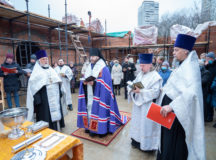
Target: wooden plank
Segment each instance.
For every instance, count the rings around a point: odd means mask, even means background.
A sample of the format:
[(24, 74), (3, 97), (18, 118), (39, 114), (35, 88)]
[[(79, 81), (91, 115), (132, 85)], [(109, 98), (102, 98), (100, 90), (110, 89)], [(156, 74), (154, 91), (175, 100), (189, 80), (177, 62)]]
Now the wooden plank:
[[(168, 47), (172, 47), (175, 45), (173, 44), (156, 44), (154, 45), (147, 45), (133, 46), (135, 45), (130, 46), (131, 49), (143, 49), (141, 48), (145, 49), (150, 48), (155, 48)], [(121, 46), (102, 46), (102, 49), (123, 49), (128, 48), (130, 47), (127, 45), (123, 45)], [(199, 42), (195, 43), (195, 46), (203, 45), (207, 45), (209, 43), (206, 41), (202, 42)], [(208, 42), (211, 43), (212, 43), (212, 41)]]

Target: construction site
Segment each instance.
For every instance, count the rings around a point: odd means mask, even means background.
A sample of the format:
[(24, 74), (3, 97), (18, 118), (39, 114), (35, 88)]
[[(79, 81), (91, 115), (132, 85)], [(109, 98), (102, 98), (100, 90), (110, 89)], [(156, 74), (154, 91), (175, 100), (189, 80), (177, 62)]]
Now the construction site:
[[(97, 22), (95, 26), (86, 26), (82, 24), (77, 24), (73, 22), (72, 17), (68, 14), (65, 6), (65, 16), (62, 21), (40, 15), (29, 11), (29, 4), (26, 0), (26, 11), (21, 11), (7, 5), (0, 3), (0, 64), (4, 63), (6, 54), (13, 53), (16, 61), (23, 70), (29, 62), (31, 55), (42, 49), (45, 50), (48, 55), (50, 65), (56, 64), (61, 57), (67, 65), (72, 61), (78, 70), (78, 84), (81, 77), (81, 70), (86, 58), (84, 57), (89, 57), (89, 52), (90, 48), (99, 48), (107, 62), (117, 59), (122, 64), (125, 57), (132, 57), (135, 64), (138, 59), (138, 53), (152, 53), (156, 56), (164, 56), (167, 61), (172, 65), (173, 57), (173, 50), (176, 37), (178, 33), (189, 34), (196, 35), (197, 39), (194, 48), (199, 56), (203, 53), (213, 52), (216, 53), (216, 22), (207, 22), (199, 26), (197, 30), (191, 31), (185, 29), (184, 26), (177, 25), (173, 27), (172, 33), (162, 36), (158, 36), (158, 31), (156, 27), (152, 26), (143, 28), (139, 28), (140, 30), (106, 33), (106, 25), (104, 30), (100, 30), (101, 22)], [(103, 146), (96, 144), (84, 139), (82, 141), (85, 145), (83, 152), (85, 159), (131, 159), (135, 160), (142, 159), (147, 159), (151, 160), (156, 158), (156, 153), (147, 153), (131, 148), (129, 133), (130, 123), (108, 147)], [(72, 95), (74, 111), (69, 113), (65, 120), (67, 128), (63, 129), (63, 133), (70, 134), (77, 129), (76, 125), (77, 101), (79, 97), (78, 93)], [(205, 129), (206, 130), (207, 158), (209, 160), (215, 159), (216, 155), (214, 151), (215, 145), (215, 130), (211, 127), (214, 123), (208, 123)], [(21, 105), (26, 106), (27, 78), (23, 75), (20, 76), (21, 84), (21, 89), (19, 92), (21, 101)], [(121, 110), (132, 113), (132, 105), (125, 101), (123, 95), (116, 97)], [(0, 107), (1, 112), (8, 105), (4, 102), (5, 96), (2, 81), (1, 84), (1, 99), (2, 107)], [(99, 153), (94, 155), (96, 149)], [(117, 151), (117, 154), (112, 154)], [(124, 141), (126, 137), (128, 140)], [(72, 126), (71, 121), (74, 123)], [(124, 146), (123, 148), (118, 146)]]
[[(96, 31), (84, 27), (78, 26), (73, 23), (66, 23), (30, 12), (28, 10), (24, 12), (2, 5), (1, 4), (0, 9), (1, 30), (0, 33), (0, 47), (1, 53), (0, 62), (4, 62), (4, 55), (9, 52), (13, 53), (15, 55), (17, 63), (23, 68), (30, 60), (30, 55), (35, 53), (38, 49), (45, 49), (49, 55), (50, 63), (51, 65), (61, 57), (67, 62), (72, 61), (77, 65), (81, 65), (83, 63), (80, 59), (81, 55), (88, 54), (89, 47), (96, 47), (101, 49), (106, 60), (111, 61), (114, 57), (122, 61), (122, 57), (129, 55), (134, 56), (134, 61), (136, 61), (138, 53), (144, 53), (151, 52), (155, 55), (162, 55), (167, 57), (171, 62), (173, 45), (174, 41), (172, 41), (171, 37), (166, 35), (163, 37), (155, 37), (154, 33), (150, 33), (154, 36), (154, 41), (147, 41), (143, 44), (134, 44), (132, 32), (130, 31), (123, 32), (119, 34), (121, 36), (95, 32)], [(209, 26), (198, 36), (194, 50), (195, 49), (199, 55), (204, 52), (212, 51), (216, 51), (215, 42), (216, 26)], [(90, 44), (88, 41), (89, 34), (91, 39)], [(143, 37), (144, 40), (149, 38), (151, 40), (151, 37)]]

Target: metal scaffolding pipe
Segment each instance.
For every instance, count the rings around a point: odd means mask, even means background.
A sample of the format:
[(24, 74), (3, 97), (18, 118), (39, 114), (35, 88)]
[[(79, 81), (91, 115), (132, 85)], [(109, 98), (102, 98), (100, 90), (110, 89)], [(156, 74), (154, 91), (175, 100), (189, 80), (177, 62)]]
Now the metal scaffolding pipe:
[(48, 16), (50, 19), (50, 4), (48, 4)]
[(58, 32), (59, 44), (60, 54), (60, 58), (62, 53), (61, 52), (62, 49), (61, 46), (61, 37), (60, 28), (58, 24)]
[(32, 54), (31, 41), (31, 30), (30, 25), (29, 12), (29, 0), (26, 0), (27, 13), (26, 11), (27, 15), (27, 19), (28, 31), (28, 39), (29, 43), (30, 55)]
[(67, 62), (68, 64), (68, 44), (67, 31), (67, 0), (65, 0), (65, 38), (66, 48)]

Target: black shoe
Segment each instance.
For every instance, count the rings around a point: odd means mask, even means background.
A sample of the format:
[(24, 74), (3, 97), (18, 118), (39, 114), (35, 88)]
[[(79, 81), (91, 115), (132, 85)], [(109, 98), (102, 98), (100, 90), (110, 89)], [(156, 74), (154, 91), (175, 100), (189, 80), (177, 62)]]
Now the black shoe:
[(216, 128), (216, 123), (212, 126), (215, 128)]
[(94, 137), (98, 134), (94, 133), (90, 133), (92, 132), (89, 133), (90, 137)]
[(75, 89), (74, 90), (73, 88), (72, 93), (75, 93)]
[(85, 133), (89, 133), (91, 132), (87, 129), (85, 129)]
[(68, 104), (68, 109), (71, 111), (73, 111), (73, 108), (71, 103), (69, 106)]
[(105, 138), (103, 137), (107, 136), (107, 132), (106, 134), (101, 134), (100, 133), (99, 138)]
[(131, 138), (132, 141), (131, 144), (134, 148), (140, 149), (140, 143)]

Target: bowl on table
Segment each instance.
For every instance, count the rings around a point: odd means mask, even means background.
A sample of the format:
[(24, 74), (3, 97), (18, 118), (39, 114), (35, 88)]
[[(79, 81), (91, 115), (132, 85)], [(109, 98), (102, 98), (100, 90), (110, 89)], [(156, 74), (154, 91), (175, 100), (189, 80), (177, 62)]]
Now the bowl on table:
[(28, 108), (24, 107), (17, 107), (19, 108), (7, 109), (5, 110), (0, 112), (0, 120), (4, 126), (11, 128), (12, 128), (12, 130), (10, 134), (8, 136), (9, 139), (16, 139), (20, 137), (24, 134), (24, 131), (18, 128), (26, 121), (28, 113)]

